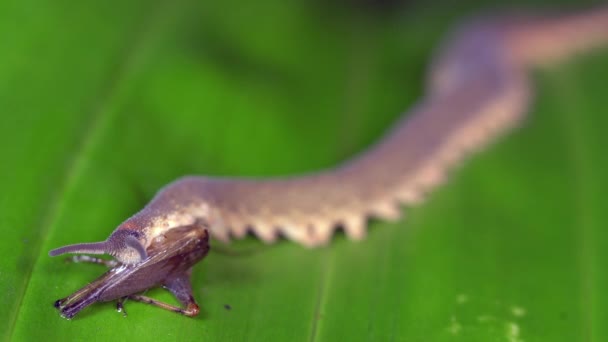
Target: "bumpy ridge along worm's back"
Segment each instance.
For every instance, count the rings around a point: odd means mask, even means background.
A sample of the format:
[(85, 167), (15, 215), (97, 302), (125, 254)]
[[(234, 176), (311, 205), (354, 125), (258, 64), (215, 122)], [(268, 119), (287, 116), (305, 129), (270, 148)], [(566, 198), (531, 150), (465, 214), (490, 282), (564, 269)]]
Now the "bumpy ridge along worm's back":
[[(175, 227), (190, 225), (198, 221), (205, 222), (214, 238), (227, 241), (232, 237), (240, 238), (250, 231), (266, 242), (274, 242), (280, 234), (305, 246), (316, 246), (328, 243), (336, 227), (342, 227), (351, 239), (362, 239), (366, 233), (367, 218), (396, 219), (402, 214), (399, 205), (411, 206), (421, 201), (427, 192), (445, 180), (448, 170), (469, 153), (482, 147), (521, 120), (529, 104), (531, 93), (527, 72), (529, 67), (555, 62), (608, 41), (608, 8), (599, 8), (582, 13), (547, 16), (513, 16), (489, 17), (471, 21), (456, 30), (438, 52), (430, 68), (426, 94), (409, 112), (404, 115), (384, 138), (358, 156), (334, 168), (303, 176), (263, 179), (215, 178), (194, 176), (181, 178), (163, 188), (146, 207), (119, 226), (97, 252), (110, 253), (123, 263), (134, 263), (140, 260), (153, 239)], [(93, 246), (80, 244), (63, 248), (50, 252), (54, 255)], [(139, 244), (125, 244), (122, 236), (135, 236)]]
[(526, 72), (528, 67), (555, 61), (608, 41), (608, 10), (603, 8), (579, 14), (542, 17), (500, 17), (474, 21), (460, 28), (440, 51), (431, 68), (427, 94), (394, 127), (384, 138), (359, 156), (335, 168), (304, 176), (262, 180), (250, 179), (215, 179), (204, 177), (184, 177), (165, 187), (142, 211), (126, 222), (151, 225), (164, 220), (170, 222), (180, 215), (202, 216), (210, 222), (212, 236), (225, 241), (244, 236), (249, 230), (265, 242), (273, 242), (280, 235), (307, 246), (323, 245), (329, 241), (336, 227), (342, 226), (349, 238), (360, 239), (365, 236), (366, 218), (396, 219), (402, 213), (398, 204), (413, 205), (424, 199), (425, 193), (445, 180), (447, 170), (471, 151), (478, 149), (521, 120), (527, 108), (531, 94)]

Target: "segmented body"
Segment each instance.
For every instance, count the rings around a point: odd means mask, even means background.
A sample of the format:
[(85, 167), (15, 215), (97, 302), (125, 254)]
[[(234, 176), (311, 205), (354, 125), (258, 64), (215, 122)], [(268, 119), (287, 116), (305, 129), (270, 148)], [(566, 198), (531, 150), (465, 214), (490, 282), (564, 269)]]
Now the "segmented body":
[(501, 133), (518, 123), (527, 111), (531, 95), (527, 69), (532, 66), (548, 64), (608, 41), (608, 9), (597, 9), (585, 13), (563, 16), (490, 18), (469, 23), (453, 34), (431, 65), (427, 93), (394, 127), (383, 139), (357, 157), (335, 168), (308, 175), (278, 179), (255, 180), (249, 179), (215, 179), (204, 177), (186, 177), (168, 185), (139, 213), (124, 223), (122, 227), (142, 227), (175, 226), (177, 216), (186, 223), (202, 217), (209, 222), (212, 236), (223, 241), (244, 236), (249, 230), (265, 242), (273, 242), (281, 235), (308, 247), (328, 243), (336, 227), (342, 227), (351, 239), (362, 239), (366, 234), (366, 218), (396, 219), (401, 212), (400, 203), (409, 206), (418, 203), (429, 190), (442, 182), (451, 166)]
[(547, 16), (505, 16), (472, 21), (455, 31), (438, 52), (430, 67), (426, 94), (394, 126), (380, 141), (356, 157), (334, 168), (307, 175), (266, 179), (214, 178), (199, 176), (184, 177), (166, 186), (139, 212), (121, 224), (105, 242), (71, 245), (51, 251), (51, 256), (66, 253), (109, 253), (123, 263), (135, 263), (144, 258), (147, 250), (156, 238), (175, 228), (204, 222), (213, 237), (223, 241), (243, 237), (250, 231), (267, 243), (274, 242), (280, 235), (310, 247), (326, 244), (337, 227), (342, 227), (350, 239), (361, 239), (365, 236), (367, 218), (396, 219), (401, 215), (400, 205), (410, 206), (419, 203), (428, 191), (444, 181), (450, 168), (473, 150), (478, 149), (521, 121), (529, 106), (531, 91), (527, 70), (533, 66), (550, 64), (608, 41), (608, 7), (576, 14)]

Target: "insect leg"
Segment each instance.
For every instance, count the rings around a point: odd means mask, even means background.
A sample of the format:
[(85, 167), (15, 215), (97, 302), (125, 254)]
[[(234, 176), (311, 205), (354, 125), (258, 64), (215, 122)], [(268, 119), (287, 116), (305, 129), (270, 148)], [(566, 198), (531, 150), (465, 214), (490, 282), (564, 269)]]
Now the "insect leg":
[(183, 309), (181, 313), (187, 316), (192, 317), (196, 316), (200, 311), (199, 307), (196, 302), (192, 294), (192, 289), (190, 281), (190, 275), (188, 271), (186, 273), (173, 277), (167, 280), (163, 285), (169, 291), (178, 299), (185, 309)]
[(95, 257), (93, 257), (86, 255), (75, 255), (65, 259), (67, 262), (82, 263), (89, 263), (105, 265), (106, 267), (110, 268), (118, 266), (118, 261), (114, 260), (108, 260)]
[[(192, 305), (186, 305), (185, 309), (180, 307), (165, 303), (149, 297), (141, 295), (130, 295), (126, 297), (132, 300), (137, 301), (148, 304), (170, 311), (185, 315), (191, 317), (193, 317), (197, 315), (199, 311), (198, 305), (196, 303), (192, 303)], [(122, 309), (124, 310), (124, 306)]]
[(127, 315), (127, 313), (125, 309), (124, 308), (124, 302), (126, 301), (127, 297), (123, 297), (118, 299), (116, 305), (116, 309), (118, 312), (122, 312), (124, 317), (128, 316)]

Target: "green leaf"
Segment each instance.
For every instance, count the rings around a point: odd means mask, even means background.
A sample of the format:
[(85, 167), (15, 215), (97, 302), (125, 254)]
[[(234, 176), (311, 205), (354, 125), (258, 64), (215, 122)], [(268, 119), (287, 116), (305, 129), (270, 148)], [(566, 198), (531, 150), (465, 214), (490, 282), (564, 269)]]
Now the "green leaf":
[[(203, 310), (194, 320), (139, 303), (126, 302), (127, 318), (115, 312), (113, 303), (98, 303), (82, 311), (72, 322), (60, 318), (52, 303), (85, 285), (103, 272), (103, 268), (48, 258), (47, 251), (64, 244), (102, 240), (123, 220), (141, 208), (161, 186), (184, 174), (266, 176), (299, 173), (328, 167), (355, 154), (377, 139), (396, 117), (422, 95), (425, 66), (444, 33), (458, 20), (490, 5), (469, 2), (448, 5), (409, 4), (382, 8), (360, 2), (284, 1), (161, 2), (137, 1), (32, 2), (0, 1), (0, 138), (0, 188), (0, 307), (1, 337), (14, 340), (327, 340), (599, 341), (608, 339), (608, 273), (603, 263), (608, 257), (608, 213), (603, 202), (608, 186), (608, 161), (605, 155), (608, 98), (604, 95), (608, 68), (606, 50), (536, 74), (538, 97), (524, 126), (465, 163), (423, 206), (406, 209), (406, 219), (396, 223), (372, 222), (367, 240), (354, 244), (339, 234), (328, 248), (309, 250), (286, 241), (267, 247), (251, 237), (228, 246), (240, 256), (213, 252), (193, 270), (194, 294)], [(147, 295), (175, 304), (175, 300), (162, 289), (153, 289)]]

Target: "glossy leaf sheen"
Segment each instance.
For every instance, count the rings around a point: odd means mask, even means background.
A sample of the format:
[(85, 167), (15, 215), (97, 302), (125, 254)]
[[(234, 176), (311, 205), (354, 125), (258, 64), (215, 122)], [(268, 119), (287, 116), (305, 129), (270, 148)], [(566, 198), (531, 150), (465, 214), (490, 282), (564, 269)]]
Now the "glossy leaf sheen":
[[(65, 339), (90, 340), (377, 340), (562, 341), (608, 340), (608, 273), (604, 264), (608, 256), (608, 213), (603, 196), (608, 188), (605, 129), (608, 125), (605, 81), (608, 76), (607, 50), (537, 74), (537, 101), (525, 126), (470, 160), (420, 208), (407, 209), (406, 220), (392, 224), (373, 221), (368, 239), (355, 244), (338, 235), (329, 247), (310, 251), (287, 241), (268, 247), (250, 238), (227, 247), (246, 256), (212, 253), (194, 269), (193, 288), (203, 312), (194, 320), (139, 303), (126, 302), (127, 318), (115, 312), (113, 303), (95, 304), (70, 321), (61, 318), (51, 304), (104, 272), (99, 266), (66, 263), (46, 255), (50, 249), (67, 243), (103, 240), (120, 222), (143, 206), (160, 186), (184, 174), (267, 176), (304, 172), (330, 166), (371, 144), (422, 92), (424, 67), (443, 32), (458, 19), (485, 6), (462, 2), (458, 8), (410, 4), (384, 13), (347, 7), (347, 2), (230, 1), (219, 2), (143, 1), (45, 2), (10, 1), (0, 2), (0, 138), (0, 202), (2, 237), (0, 244), (0, 336), (16, 340)], [(157, 288), (147, 294), (175, 304), (172, 296)]]

